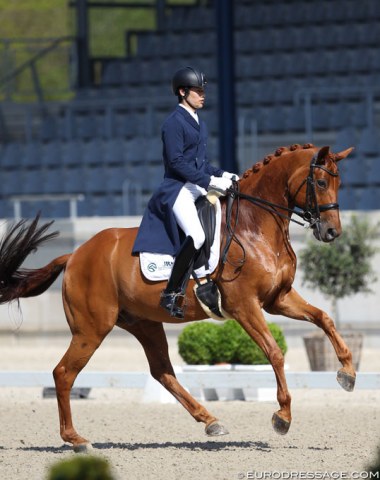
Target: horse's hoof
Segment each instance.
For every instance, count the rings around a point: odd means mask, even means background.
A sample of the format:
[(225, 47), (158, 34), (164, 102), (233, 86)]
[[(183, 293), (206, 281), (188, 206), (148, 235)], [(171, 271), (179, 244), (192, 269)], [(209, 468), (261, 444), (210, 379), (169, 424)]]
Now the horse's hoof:
[(210, 436), (219, 436), (229, 434), (229, 432), (223, 425), (218, 422), (214, 422), (206, 426), (205, 430), (207, 435)]
[(349, 392), (353, 391), (355, 386), (356, 377), (347, 373), (343, 371), (339, 370), (337, 373), (337, 380), (343, 389)]
[(278, 434), (283, 435), (287, 434), (290, 427), (290, 422), (287, 421), (282, 418), (276, 413), (274, 413), (272, 419), (272, 424), (274, 429)]
[(88, 443), (84, 443), (73, 445), (73, 449), (75, 453), (81, 453), (85, 454), (90, 453), (93, 449), (91, 443), (87, 442)]

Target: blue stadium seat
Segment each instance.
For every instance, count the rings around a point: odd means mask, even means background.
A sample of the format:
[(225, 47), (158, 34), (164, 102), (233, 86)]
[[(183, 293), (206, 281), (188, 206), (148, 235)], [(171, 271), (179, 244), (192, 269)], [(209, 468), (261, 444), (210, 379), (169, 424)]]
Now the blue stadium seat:
[(112, 197), (113, 196), (105, 195), (95, 196), (95, 195), (91, 197), (91, 205), (92, 215), (97, 216), (110, 216), (114, 215), (114, 208)]
[(23, 218), (27, 218), (29, 219), (33, 218), (38, 214), (36, 213), (40, 213), (43, 218), (48, 218), (48, 205), (46, 202), (42, 201), (34, 202), (35, 201), (31, 202), (22, 202), (21, 209), (21, 214)]
[(10, 219), (14, 217), (14, 211), (13, 206), (11, 202), (3, 199), (1, 203), (0, 201), (0, 218)]
[(106, 183), (105, 188), (108, 193), (115, 192), (122, 192), (124, 182), (130, 177), (130, 173), (124, 165), (119, 167), (107, 167)]
[(22, 144), (16, 142), (12, 142), (5, 145), (5, 146), (0, 156), (0, 162), (1, 168), (9, 169), (13, 169), (18, 168), (21, 166), (23, 158), (23, 153), (24, 149)]
[(285, 129), (294, 132), (298, 132), (305, 131), (305, 110), (302, 105), (298, 106), (299, 105), (293, 105), (286, 109)]
[(267, 132), (279, 133), (284, 131), (285, 129), (287, 118), (285, 109), (278, 107), (273, 107), (268, 109), (268, 115), (266, 119), (265, 123), (262, 129)]
[(336, 103), (332, 105), (330, 109), (329, 124), (331, 128), (335, 130), (344, 128), (351, 124), (351, 109), (349, 103), (345, 102), (346, 103)]
[[(380, 154), (379, 156), (373, 157), (369, 160), (368, 173), (368, 183), (371, 184), (375, 184), (379, 186), (380, 186)], [(380, 206), (379, 204), (379, 208), (380, 210)]]
[(44, 167), (59, 167), (62, 163), (61, 150), (61, 146), (60, 141), (54, 140), (45, 145), (42, 146), (41, 151), (42, 156), (41, 157), (41, 162)]
[(106, 86), (120, 86), (123, 82), (123, 66), (121, 62), (115, 61), (111, 61), (113, 62), (109, 62), (105, 65), (102, 77), (102, 84)]
[(359, 196), (357, 203), (357, 210), (378, 210), (380, 203), (380, 187), (372, 187), (368, 186), (360, 191)]
[(157, 137), (151, 137), (146, 140), (146, 151), (145, 153), (146, 157), (145, 157), (148, 162), (156, 162), (154, 161), (160, 162), (162, 159), (162, 145), (161, 138)]
[(137, 43), (137, 53), (139, 57), (146, 59), (155, 58), (161, 54), (161, 48), (162, 46), (160, 40), (161, 36), (155, 32), (145, 32), (138, 36)]
[(24, 168), (31, 168), (35, 167), (42, 166), (42, 146), (40, 142), (28, 142), (25, 146), (24, 153), (22, 157), (22, 164)]
[(104, 163), (104, 158), (105, 154), (104, 153), (105, 147), (104, 143), (101, 139), (95, 138), (90, 141), (82, 144), (82, 164), (89, 166), (95, 166), (100, 165)]
[(338, 201), (340, 209), (341, 210), (355, 210), (356, 208), (356, 201), (355, 190), (348, 188), (341, 188), (338, 193)]
[(349, 157), (341, 162), (343, 164), (339, 166), (342, 183), (343, 186), (352, 186), (365, 185), (367, 182), (367, 170), (365, 160), (362, 156), (356, 156), (354, 157)]
[(361, 128), (365, 128), (368, 123), (368, 114), (366, 102), (362, 101), (349, 104), (350, 112), (348, 117), (351, 125), (355, 127)]
[(41, 170), (37, 169), (38, 170), (28, 170), (24, 171), (22, 183), (23, 193), (28, 194), (42, 194), (44, 191), (44, 180), (43, 175)]
[(58, 117), (51, 115), (45, 115), (41, 120), (38, 133), (38, 139), (43, 142), (49, 142), (58, 139), (59, 137)]
[(108, 140), (105, 144), (104, 157), (104, 161), (106, 165), (119, 164), (123, 164), (125, 161), (125, 157), (127, 148), (127, 144), (125, 140), (118, 138)]
[(106, 187), (105, 185), (106, 169), (102, 167), (91, 167), (85, 169), (84, 190), (86, 193), (104, 193)]
[(314, 130), (327, 130), (330, 128), (330, 124), (331, 108), (328, 104), (324, 103), (320, 103), (312, 106), (312, 126)]
[(55, 169), (50, 169), (45, 172), (43, 176), (43, 187), (44, 193), (63, 193), (64, 188), (63, 179), (64, 174), (64, 170), (60, 168)]
[(87, 141), (98, 137), (100, 134), (105, 133), (104, 128), (102, 133), (98, 127), (97, 118), (94, 112), (87, 112), (81, 115), (76, 114), (74, 118), (75, 132), (75, 137), (82, 140)]
[(125, 138), (131, 138), (136, 135), (138, 130), (138, 126), (133, 114), (129, 111), (123, 112), (117, 112), (115, 115), (115, 122), (114, 133), (116, 137)]
[(372, 127), (367, 128), (363, 129), (360, 135), (359, 142), (357, 148), (359, 152), (367, 156), (375, 156), (380, 154), (380, 143), (379, 132)]
[(47, 211), (50, 218), (68, 218), (70, 214), (70, 211), (68, 202), (64, 201), (53, 201), (48, 203)]
[(67, 167), (73, 167), (78, 166), (82, 164), (83, 150), (82, 142), (78, 140), (69, 140), (62, 145), (62, 164)]
[(63, 177), (64, 184), (63, 186), (65, 193), (84, 193), (84, 181), (85, 175), (84, 168), (80, 166), (76, 168), (65, 169), (64, 179)]
[(137, 163), (141, 163), (145, 161), (146, 157), (145, 142), (145, 138), (141, 137), (136, 137), (128, 141), (127, 146), (126, 155), (126, 159), (130, 162)]
[(336, 152), (339, 152), (351, 147), (355, 146), (357, 138), (356, 131), (353, 127), (348, 127), (341, 130), (337, 133), (333, 149), (335, 153)]
[(10, 195), (19, 194), (23, 192), (23, 176), (19, 172), (13, 171), (3, 171), (1, 174), (0, 190), (1, 194), (6, 196)]

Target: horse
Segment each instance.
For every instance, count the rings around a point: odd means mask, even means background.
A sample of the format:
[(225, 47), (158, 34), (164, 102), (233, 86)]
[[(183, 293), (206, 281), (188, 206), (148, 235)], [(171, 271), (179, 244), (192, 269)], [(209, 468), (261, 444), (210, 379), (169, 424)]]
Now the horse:
[[(266, 323), (263, 311), (313, 323), (324, 331), (331, 342), (342, 365), (337, 374), (337, 382), (347, 391), (353, 391), (356, 374), (352, 364), (352, 355), (328, 314), (305, 301), (292, 286), (296, 270), (296, 257), (289, 239), (289, 222), (295, 220), (295, 214), (310, 225), (318, 241), (331, 242), (342, 233), (337, 199), (340, 182), (338, 162), (348, 156), (352, 148), (336, 153), (331, 152), (328, 146), (319, 148), (311, 144), (281, 147), (246, 171), (226, 197), (220, 199), (222, 211), (221, 259), (212, 276), (220, 291), (224, 311), (239, 323), (262, 350), (273, 367), (277, 383), (277, 400), (280, 408), (272, 416), (273, 429), (280, 434), (286, 434), (291, 424), (291, 399), (284, 372), (284, 358)], [(63, 271), (62, 292), (64, 310), (72, 336), (68, 349), (53, 371), (59, 414), (61, 438), (77, 451), (86, 451), (91, 448), (91, 442), (74, 429), (70, 403), (70, 391), (77, 376), (115, 325), (134, 335), (141, 344), (148, 360), (151, 375), (169, 391), (197, 422), (204, 422), (206, 435), (222, 435), (228, 433), (226, 427), (183, 388), (176, 378), (170, 359), (163, 323), (178, 323), (208, 319), (193, 292), (194, 280), (190, 280), (186, 290), (187, 306), (184, 320), (177, 320), (159, 307), (160, 293), (164, 286), (162, 282), (152, 282), (145, 279), (140, 270), (139, 257), (131, 253), (138, 228), (111, 228), (100, 231), (73, 252), (57, 257), (41, 268), (22, 269), (22, 262), (34, 250), (59, 233), (45, 233), (51, 223), (40, 226), (38, 216), (31, 222), (23, 220), (5, 234), (0, 247), (0, 304), (42, 294)]]

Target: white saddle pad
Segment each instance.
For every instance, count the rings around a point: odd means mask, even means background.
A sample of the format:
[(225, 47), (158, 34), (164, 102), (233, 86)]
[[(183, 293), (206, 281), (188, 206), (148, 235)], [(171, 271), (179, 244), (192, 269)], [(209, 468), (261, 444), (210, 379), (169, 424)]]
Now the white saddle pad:
[[(167, 280), (170, 276), (171, 271), (174, 263), (174, 257), (170, 255), (147, 252), (140, 252), (140, 267), (144, 277), (151, 281), (158, 281)], [(214, 240), (211, 249), (209, 263), (209, 270), (206, 271), (205, 266), (195, 270), (198, 277), (205, 277), (207, 273), (212, 273), (216, 268), (219, 261), (220, 251), (220, 238), (221, 216), (221, 209), (219, 200), (215, 203), (216, 209), (216, 227)]]

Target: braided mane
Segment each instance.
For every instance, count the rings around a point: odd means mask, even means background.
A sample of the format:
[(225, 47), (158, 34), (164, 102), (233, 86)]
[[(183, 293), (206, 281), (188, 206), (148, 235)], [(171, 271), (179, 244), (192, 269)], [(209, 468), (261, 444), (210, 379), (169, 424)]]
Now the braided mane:
[(243, 173), (243, 178), (246, 178), (253, 173), (257, 173), (261, 170), (263, 166), (269, 164), (272, 159), (280, 156), (286, 153), (292, 152), (299, 149), (311, 149), (316, 147), (313, 144), (309, 143), (303, 145), (298, 144), (294, 144), (288, 147), (281, 147), (277, 148), (273, 154), (268, 155), (261, 161), (255, 164), (250, 168)]

